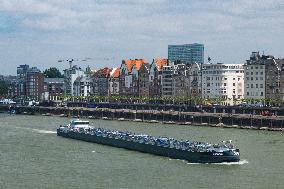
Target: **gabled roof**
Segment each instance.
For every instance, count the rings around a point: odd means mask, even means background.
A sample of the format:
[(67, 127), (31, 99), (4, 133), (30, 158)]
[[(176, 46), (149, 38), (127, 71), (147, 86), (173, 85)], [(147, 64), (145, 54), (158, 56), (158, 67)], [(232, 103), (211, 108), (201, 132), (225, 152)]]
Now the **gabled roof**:
[(168, 59), (164, 58), (157, 58), (153, 60), (156, 65), (158, 71), (161, 71), (163, 67), (167, 65), (168, 63)]
[(120, 69), (118, 68), (113, 68), (111, 72), (110, 71), (110, 76), (114, 78), (118, 78), (120, 75)]
[(141, 67), (142, 64), (147, 63), (146, 60), (142, 59), (131, 59), (127, 60), (123, 60), (122, 64), (123, 63), (126, 65), (128, 73), (129, 73), (131, 72), (134, 65), (135, 65), (137, 70), (139, 71)]
[(107, 67), (100, 69), (94, 73), (94, 76), (97, 77), (109, 77), (112, 69)]

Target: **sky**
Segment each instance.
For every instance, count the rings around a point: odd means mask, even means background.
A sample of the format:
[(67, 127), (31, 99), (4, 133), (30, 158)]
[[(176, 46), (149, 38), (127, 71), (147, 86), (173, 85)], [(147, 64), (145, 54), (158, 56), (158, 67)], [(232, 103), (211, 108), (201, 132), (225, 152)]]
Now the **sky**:
[(277, 58), (284, 58), (283, 46), (284, 42), (284, 0), (0, 0), (0, 75), (16, 74), (16, 67), (21, 64), (26, 64), (39, 67), (42, 71), (50, 67), (57, 67), (61, 70), (68, 67), (67, 62), (58, 62), (58, 60), (92, 58), (87, 61), (73, 62), (83, 68), (89, 65), (94, 70), (105, 66), (112, 67), (119, 67), (123, 59), (145, 58), (150, 64), (153, 58), (162, 57), (167, 58), (167, 49), (169, 44), (203, 43), (205, 47), (205, 61), (209, 55), (213, 62), (234, 63), (244, 63), (252, 51), (273, 55)]

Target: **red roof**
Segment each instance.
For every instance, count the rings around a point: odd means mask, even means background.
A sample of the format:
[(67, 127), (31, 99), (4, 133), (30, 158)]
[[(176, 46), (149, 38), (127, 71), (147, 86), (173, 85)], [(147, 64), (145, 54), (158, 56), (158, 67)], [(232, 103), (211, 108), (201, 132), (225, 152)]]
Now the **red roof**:
[(107, 67), (100, 69), (94, 74), (95, 76), (104, 77), (108, 77), (109, 76), (112, 69)]
[(163, 66), (166, 66), (168, 63), (168, 59), (164, 58), (156, 58), (155, 60), (154, 58), (154, 63), (155, 63), (158, 70), (158, 71), (162, 70)]
[(135, 65), (137, 70), (139, 71), (142, 65), (142, 64), (147, 63), (146, 60), (142, 59), (133, 59), (128, 60), (123, 60), (123, 63), (126, 65), (128, 73), (129, 73), (131, 72), (134, 65)]
[(112, 72), (111, 73), (111, 77), (116, 78), (118, 78), (120, 75), (120, 69), (118, 68), (113, 68)]

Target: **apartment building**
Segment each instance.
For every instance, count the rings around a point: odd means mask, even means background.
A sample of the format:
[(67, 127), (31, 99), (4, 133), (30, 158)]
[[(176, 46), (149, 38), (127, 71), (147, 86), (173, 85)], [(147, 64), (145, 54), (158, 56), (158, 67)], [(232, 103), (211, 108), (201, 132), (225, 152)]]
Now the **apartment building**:
[(284, 69), (283, 65), (284, 59), (276, 59), (270, 55), (260, 55), (259, 52), (252, 52), (249, 60), (247, 60), (244, 66), (244, 74), (245, 88), (244, 97), (248, 99), (257, 99), (261, 100), (268, 99), (279, 99), (279, 100), (283, 99), (284, 89), (283, 91), (284, 82), (283, 75)]
[(215, 64), (202, 64), (202, 97), (205, 99), (218, 99), (218, 102), (224, 105), (232, 105), (238, 103), (243, 98), (244, 88), (244, 72), (243, 65), (239, 64), (228, 64), (219, 63)]
[(149, 96), (152, 97), (161, 97), (162, 95), (162, 75), (163, 67), (168, 65), (168, 59), (162, 58), (156, 58), (158, 59), (153, 59), (151, 66), (150, 64), (149, 82)]

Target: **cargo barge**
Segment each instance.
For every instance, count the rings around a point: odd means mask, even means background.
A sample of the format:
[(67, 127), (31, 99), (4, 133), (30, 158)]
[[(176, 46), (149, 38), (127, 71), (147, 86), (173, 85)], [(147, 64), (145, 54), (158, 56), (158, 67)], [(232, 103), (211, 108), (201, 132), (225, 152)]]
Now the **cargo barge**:
[(63, 137), (85, 141), (115, 147), (152, 154), (156, 155), (163, 156), (173, 159), (178, 159), (185, 160), (192, 163), (210, 163), (233, 162), (238, 162), (240, 159), (240, 154), (239, 149), (236, 149), (230, 141), (224, 141), (220, 144), (212, 144), (204, 142), (191, 141), (187, 140), (177, 140), (172, 138), (164, 137), (154, 137), (149, 135), (141, 134), (135, 134), (130, 132), (118, 131), (114, 131), (108, 130), (101, 128), (95, 128), (89, 125), (89, 121), (76, 120), (72, 120), (68, 125), (64, 126), (60, 126), (57, 130), (57, 135)]

